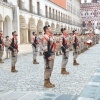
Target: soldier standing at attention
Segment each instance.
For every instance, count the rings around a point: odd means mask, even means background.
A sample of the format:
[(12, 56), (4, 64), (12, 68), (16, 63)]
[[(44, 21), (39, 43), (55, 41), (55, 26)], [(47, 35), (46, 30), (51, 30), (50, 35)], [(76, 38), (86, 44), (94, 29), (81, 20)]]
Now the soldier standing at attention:
[(73, 33), (73, 37), (72, 41), (73, 47), (73, 65), (77, 65), (75, 66), (79, 65), (79, 62), (78, 64), (76, 60), (78, 56), (79, 47), (78, 34), (76, 30), (74, 30)]
[(33, 34), (33, 36), (31, 42), (33, 50), (33, 64), (39, 64), (39, 62), (37, 62), (36, 57), (37, 59), (38, 51), (39, 43), (39, 39), (36, 32), (31, 33)]
[(61, 74), (68, 74), (70, 73), (66, 71), (66, 66), (68, 62), (69, 52), (69, 39), (67, 33), (66, 28), (62, 28), (61, 30), (62, 34), (60, 37), (60, 46), (62, 50), (62, 59), (61, 70)]
[(56, 52), (56, 56), (59, 56), (60, 51), (59, 48), (60, 50), (59, 43), (59, 35), (57, 33), (56, 40), (56, 46), (57, 44)]
[(56, 48), (56, 42), (54, 37), (52, 33), (52, 30), (49, 24), (48, 26), (44, 26), (43, 31), (44, 29), (45, 34), (43, 38), (43, 45), (44, 57), (43, 55), (44, 61), (44, 66), (45, 64), (44, 69), (44, 87), (48, 88), (52, 88), (56, 86), (50, 82), (50, 78), (53, 70), (54, 65), (54, 61)]
[(2, 59), (2, 58), (4, 51), (4, 47), (3, 34), (1, 30), (0, 33), (0, 63), (4, 63)]
[(15, 69), (15, 65), (17, 61), (18, 49), (18, 41), (17, 37), (18, 35), (16, 31), (14, 31), (13, 33), (12, 31), (13, 38), (11, 39), (11, 43), (8, 45), (10, 50), (11, 50), (11, 72), (19, 72)]
[(43, 55), (42, 51), (43, 52), (42, 48), (43, 46), (42, 47), (42, 42), (43, 36), (41, 31), (39, 34), (39, 42), (40, 54), (38, 55), (42, 56)]
[[(10, 54), (10, 49), (9, 51), (8, 46), (10, 43), (9, 36), (6, 36), (5, 45), (6, 56), (7, 60), (11, 55)], [(9, 56), (9, 57), (8, 58), (8, 56)]]

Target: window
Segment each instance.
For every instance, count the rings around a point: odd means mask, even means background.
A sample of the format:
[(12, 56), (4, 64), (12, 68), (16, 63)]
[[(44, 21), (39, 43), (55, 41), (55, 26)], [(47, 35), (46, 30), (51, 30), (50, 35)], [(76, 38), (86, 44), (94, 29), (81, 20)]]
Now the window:
[(37, 2), (37, 14), (40, 14), (40, 4), (41, 3)]
[(57, 9), (56, 11), (56, 21), (57, 19)]
[(49, 8), (49, 18), (51, 18), (51, 8)]
[(53, 20), (54, 18), (54, 8), (53, 10)]
[(60, 11), (59, 13), (59, 22), (60, 20)]
[(47, 5), (46, 7), (45, 5), (45, 14), (47, 18), (48, 16)]

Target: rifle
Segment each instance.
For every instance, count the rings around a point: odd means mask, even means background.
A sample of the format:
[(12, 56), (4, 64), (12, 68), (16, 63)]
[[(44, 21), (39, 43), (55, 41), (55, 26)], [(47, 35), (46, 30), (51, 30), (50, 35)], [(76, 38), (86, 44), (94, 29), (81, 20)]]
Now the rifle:
[(76, 35), (75, 37), (74, 44), (73, 44), (75, 51), (76, 54), (77, 52), (76, 53), (76, 48), (78, 45)]
[(8, 49), (12, 51), (12, 57), (15, 57), (13, 49), (17, 49), (15, 45), (14, 44), (14, 39), (13, 37), (11, 44), (11, 45)]
[(33, 44), (32, 44), (35, 48), (36, 50), (36, 44), (37, 46), (36, 40), (36, 36)]
[(66, 51), (64, 50), (68, 49), (68, 47), (65, 42), (65, 39), (63, 37), (63, 43), (62, 41), (63, 47), (61, 47), (62, 51), (63, 52), (65, 57), (64, 58), (64, 59), (68, 59), (68, 57), (66, 55)]
[(47, 62), (47, 63), (46, 69), (51, 69), (49, 65), (49, 60), (48, 59), (51, 55), (53, 47), (53, 44), (50, 49), (50, 38), (49, 36), (48, 45), (47, 43), (48, 51), (43, 53)]
[[(1, 43), (2, 45), (2, 41), (0, 36), (0, 45)], [(1, 45), (0, 46), (0, 51), (2, 51)]]

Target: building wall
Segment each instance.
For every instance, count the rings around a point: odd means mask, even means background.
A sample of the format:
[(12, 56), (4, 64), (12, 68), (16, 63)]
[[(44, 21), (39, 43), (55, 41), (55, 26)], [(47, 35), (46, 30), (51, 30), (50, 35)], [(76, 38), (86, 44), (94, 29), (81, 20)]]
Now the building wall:
[[(39, 32), (42, 32), (44, 34), (43, 30), (43, 26), (48, 25), (48, 24), (51, 25), (53, 32), (54, 33), (60, 33), (60, 29), (65, 26), (68, 31), (68, 33), (71, 33), (73, 29), (77, 29), (79, 33), (81, 31), (80, 24), (80, 17), (78, 11), (79, 11), (80, 3), (78, 0), (75, 2), (72, 0), (72, 2), (68, 1), (68, 2), (73, 3), (73, 2), (77, 4), (73, 6), (78, 10), (72, 11), (74, 12), (76, 11), (76, 13), (73, 13), (70, 11), (68, 11), (48, 0), (32, 0), (31, 3), (29, 1), (31, 0), (15, 0), (15, 2), (12, 1), (14, 0), (8, 0), (8, 3), (0, 2), (0, 30), (3, 30), (4, 32), (4, 36), (9, 35), (11, 37), (12, 30), (13, 31), (17, 31), (18, 33), (18, 37), (19, 43), (29, 43), (32, 35), (32, 32), (35, 31), (39, 34)], [(41, 3), (40, 4), (40, 10), (39, 8), (40, 13), (38, 15), (37, 10), (37, 2)], [(54, 8), (54, 19), (52, 15), (50, 19), (50, 15), (49, 8), (51, 8), (51, 16)], [(46, 16), (45, 6), (47, 6), (47, 15), (49, 16)], [(61, 12), (62, 14), (62, 21), (61, 18)], [(57, 10), (57, 14), (56, 16), (56, 12)], [(59, 17), (59, 13), (60, 11), (60, 15)], [(60, 21), (59, 19), (60, 17)], [(67, 2), (66, 3), (67, 5)]]
[(90, 27), (94, 29), (97, 28), (99, 28), (100, 26), (100, 19), (99, 21), (100, 17), (100, 4), (98, 3), (82, 3), (81, 6), (81, 15), (82, 25), (84, 21), (85, 27), (83, 24), (84, 27), (81, 28), (90, 28)]

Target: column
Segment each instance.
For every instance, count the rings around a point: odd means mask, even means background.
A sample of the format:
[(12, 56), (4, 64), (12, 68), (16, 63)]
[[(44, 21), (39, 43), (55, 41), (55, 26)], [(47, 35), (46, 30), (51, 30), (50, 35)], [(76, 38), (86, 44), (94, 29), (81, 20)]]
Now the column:
[(3, 21), (1, 19), (0, 24), (0, 31), (3, 31)]

